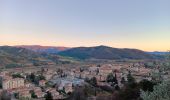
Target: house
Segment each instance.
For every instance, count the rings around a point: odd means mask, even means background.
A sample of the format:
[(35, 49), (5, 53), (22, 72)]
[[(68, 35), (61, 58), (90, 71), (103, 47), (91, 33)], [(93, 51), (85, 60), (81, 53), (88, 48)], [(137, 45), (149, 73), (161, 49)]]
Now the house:
[(100, 67), (99, 68), (99, 74), (102, 75), (109, 75), (107, 74), (114, 72), (112, 70), (112, 66), (110, 65), (104, 65)]
[(52, 78), (53, 74), (51, 73), (44, 73), (43, 76), (44, 76), (46, 80), (50, 80)]
[(68, 83), (66, 85), (65, 83), (64, 90), (66, 93), (70, 93), (73, 92), (72, 84)]
[(94, 72), (98, 70), (98, 67), (94, 66), (93, 67), (89, 67), (89, 69), (87, 69), (91, 72)]
[(39, 83), (40, 86), (45, 86), (47, 81), (45, 80), (40, 80)]
[(31, 88), (35, 87), (35, 85), (31, 83), (27, 82), (26, 84), (25, 82), (25, 87)]
[(39, 91), (35, 92), (35, 94), (37, 97), (38, 98), (44, 98), (46, 94), (45, 92), (44, 92)]
[(48, 92), (50, 92), (54, 100), (61, 99), (62, 96), (60, 95), (58, 91), (57, 92), (55, 88), (51, 88)]
[(97, 81), (101, 82), (102, 81), (106, 81), (107, 77), (106, 75), (97, 75), (95, 76), (97, 80)]
[(20, 91), (19, 94), (19, 98), (23, 97), (30, 98), (31, 98), (31, 95), (29, 91), (25, 90), (26, 91)]
[(37, 92), (42, 92), (42, 89), (39, 87), (35, 87), (34, 90), (35, 94)]

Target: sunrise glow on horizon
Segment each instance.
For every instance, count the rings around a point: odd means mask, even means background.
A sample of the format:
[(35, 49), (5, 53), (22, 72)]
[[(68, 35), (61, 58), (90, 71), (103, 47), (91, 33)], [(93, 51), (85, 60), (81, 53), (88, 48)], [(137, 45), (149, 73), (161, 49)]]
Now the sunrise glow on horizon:
[(83, 1), (79, 0), (46, 0), (48, 1), (36, 0), (0, 0), (0, 45), (7, 45), (11, 46), (18, 45), (32, 45), (55, 46), (75, 47), (82, 46), (93, 46), (104, 45), (112, 47), (121, 48), (133, 48), (140, 49), (146, 51), (165, 51), (170, 50), (170, 0), (140, 0), (142, 1), (131, 0), (131, 2), (120, 0), (87, 0)]

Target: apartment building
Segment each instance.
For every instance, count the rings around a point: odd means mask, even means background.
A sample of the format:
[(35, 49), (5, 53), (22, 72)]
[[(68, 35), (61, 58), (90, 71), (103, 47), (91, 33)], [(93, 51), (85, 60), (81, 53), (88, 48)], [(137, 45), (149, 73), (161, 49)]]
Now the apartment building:
[(16, 78), (12, 79), (13, 78), (6, 78), (8, 79), (3, 79), (2, 82), (2, 88), (5, 89), (10, 89), (22, 87), (24, 86), (24, 79), (20, 78)]

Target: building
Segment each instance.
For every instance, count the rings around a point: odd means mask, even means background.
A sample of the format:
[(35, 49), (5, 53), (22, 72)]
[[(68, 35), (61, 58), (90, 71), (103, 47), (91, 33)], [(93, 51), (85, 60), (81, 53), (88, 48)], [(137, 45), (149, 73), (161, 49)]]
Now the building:
[(72, 84), (68, 83), (66, 85), (65, 83), (64, 90), (66, 93), (70, 93), (73, 92)]
[(54, 100), (61, 99), (63, 97), (58, 93), (60, 92), (57, 92), (55, 88), (51, 88), (50, 90), (49, 88), (49, 91), (51, 94)]
[(5, 78), (7, 79), (3, 79), (2, 82), (2, 88), (5, 89), (11, 89), (15, 88), (24, 87), (24, 79), (22, 78), (13, 78), (15, 79), (9, 78)]
[(31, 93), (30, 95), (29, 91), (21, 91), (23, 92), (19, 92), (19, 98), (25, 97), (26, 98), (31, 98)]
[(46, 81), (44, 80), (40, 80), (39, 83), (40, 86), (45, 86), (46, 85)]
[(99, 74), (102, 75), (107, 75), (113, 72), (112, 70), (112, 66), (110, 65), (104, 65), (100, 67), (99, 70)]
[(46, 80), (50, 80), (52, 78), (53, 74), (51, 73), (44, 73), (43, 76), (44, 76)]
[(35, 86), (35, 84), (30, 83), (26, 82), (28, 83), (25, 83), (25, 87), (30, 88), (34, 88)]
[(78, 86), (76, 85), (80, 86), (84, 84), (84, 80), (83, 79), (73, 78), (75, 79), (69, 78), (59, 78), (51, 80), (50, 79), (50, 83), (54, 85), (56, 84), (60, 87), (62, 87), (66, 85), (64, 84), (70, 83), (74, 86)]
[(35, 94), (37, 97), (38, 98), (44, 98), (46, 94), (45, 92), (37, 91), (39, 92), (35, 92)]

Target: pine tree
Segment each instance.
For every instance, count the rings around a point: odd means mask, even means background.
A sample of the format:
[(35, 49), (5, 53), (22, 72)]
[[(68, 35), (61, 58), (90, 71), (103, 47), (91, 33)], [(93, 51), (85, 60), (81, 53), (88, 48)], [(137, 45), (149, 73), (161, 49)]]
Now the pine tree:
[(135, 83), (135, 78), (132, 76), (130, 70), (128, 76), (127, 74), (127, 79), (128, 83)]

